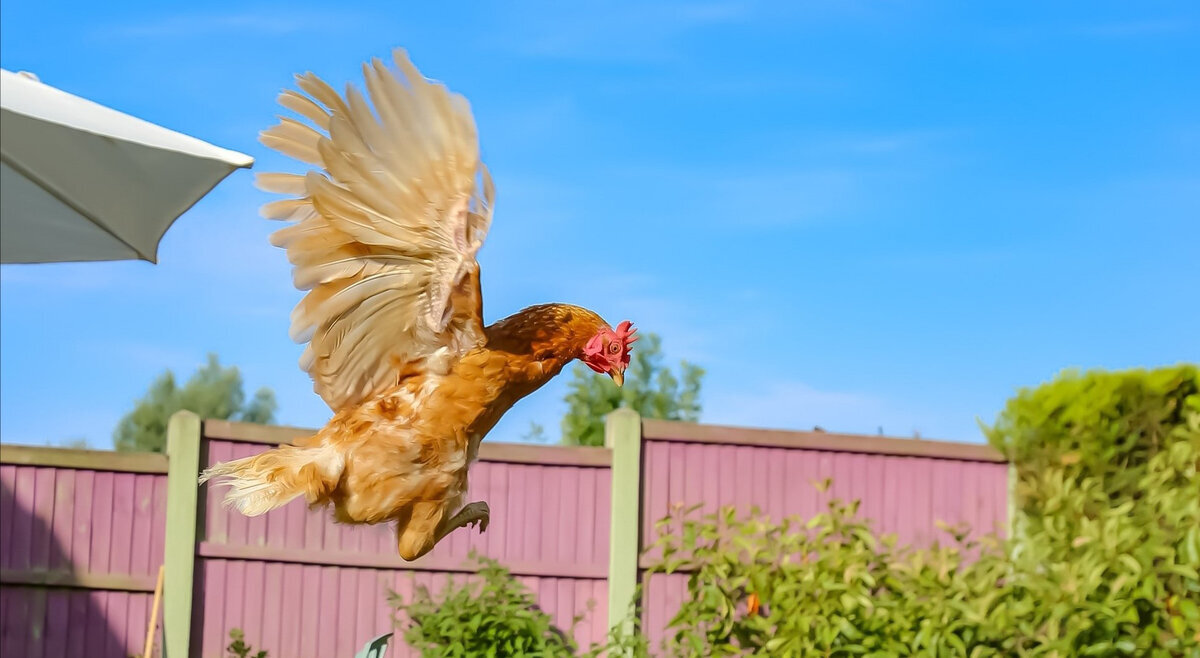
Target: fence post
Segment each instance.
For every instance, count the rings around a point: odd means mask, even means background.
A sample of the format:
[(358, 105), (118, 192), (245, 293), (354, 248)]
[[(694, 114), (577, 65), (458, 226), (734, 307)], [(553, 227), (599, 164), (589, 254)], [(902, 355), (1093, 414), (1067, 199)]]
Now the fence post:
[(1006, 512), (1007, 516), (1007, 524), (1008, 538), (1012, 540), (1015, 536), (1015, 493), (1017, 478), (1016, 467), (1010, 460), (1007, 464), (1007, 508)]
[(167, 483), (167, 509), (164, 563), (163, 614), (163, 658), (184, 658), (189, 655), (192, 618), (196, 535), (198, 507), (198, 478), (200, 465), (201, 421), (197, 415), (188, 411), (179, 411), (170, 418), (167, 435), (168, 474)]
[(637, 587), (641, 510), (641, 479), (642, 443), (640, 414), (630, 409), (621, 408), (614, 411), (605, 418), (605, 445), (612, 451), (611, 484), (611, 508), (608, 589), (608, 624), (610, 629), (624, 620)]
[(1016, 462), (1010, 460), (1007, 465), (1007, 538), (1019, 552), (1023, 533), (1017, 497), (1017, 492), (1019, 485), (1019, 474)]

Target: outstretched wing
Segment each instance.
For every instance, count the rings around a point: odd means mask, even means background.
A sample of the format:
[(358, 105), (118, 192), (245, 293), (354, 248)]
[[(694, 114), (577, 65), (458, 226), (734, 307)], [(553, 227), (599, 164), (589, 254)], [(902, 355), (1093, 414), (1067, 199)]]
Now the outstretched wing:
[(421, 76), (401, 49), (393, 55), (401, 74), (398, 78), (378, 58), (363, 67), (370, 102), (350, 84), (343, 97), (310, 72), (295, 78), (304, 94), (289, 90), (280, 95), (279, 103), (312, 122), (312, 126), (288, 117), (261, 135), (263, 144), (319, 168), (305, 174), (261, 174), (256, 181), (261, 188), (295, 197), (265, 204), (261, 213), (268, 218), (298, 222), (272, 234), (272, 244), (286, 248), (297, 288), (308, 292), (292, 313), (290, 334), (298, 342), (308, 342), (300, 364), (314, 379), (314, 389), (335, 411), (395, 385), (405, 364), (442, 350), (460, 354), (484, 342), (476, 253), (484, 241), (491, 220), (494, 189), (486, 168), (480, 161), (476, 128), (466, 99)]

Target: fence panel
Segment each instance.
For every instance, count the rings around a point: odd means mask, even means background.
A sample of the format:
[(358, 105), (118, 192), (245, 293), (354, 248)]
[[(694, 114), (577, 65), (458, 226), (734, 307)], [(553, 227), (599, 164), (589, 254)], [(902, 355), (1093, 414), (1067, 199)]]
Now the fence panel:
[(0, 655), (54, 658), (71, 655), (123, 658), (142, 652), (158, 568), (162, 564), (166, 495), (166, 459), (160, 455), (120, 455), (106, 452), (3, 446), (3, 462), (0, 466), (0, 648)]
[[(231, 628), (242, 628), (248, 642), (273, 654), (292, 657), (351, 655), (368, 639), (392, 629), (389, 590), (408, 598), (418, 585), (437, 591), (450, 579), (464, 579), (471, 570), (470, 551), (499, 560), (536, 594), (539, 607), (551, 615), (560, 629), (571, 634), (584, 646), (605, 636), (607, 620), (606, 593), (610, 485), (608, 451), (599, 449), (492, 444), (481, 446), (480, 459), (471, 469), (468, 500), (488, 501), (492, 518), (485, 534), (472, 529), (457, 530), (422, 559), (408, 564), (398, 557), (393, 526), (348, 526), (335, 523), (327, 510), (310, 511), (300, 499), (260, 517), (248, 518), (221, 505), (222, 489), (212, 488), (203, 494), (203, 524), (197, 547), (199, 564), (194, 602), (197, 622), (192, 643), (201, 657), (221, 656)], [(204, 424), (203, 465), (249, 456), (305, 434), (304, 430), (284, 430), (210, 421)], [(397, 642), (394, 655), (409, 655), (405, 646)], [(586, 618), (571, 628), (577, 614)]]
[[(895, 533), (902, 544), (921, 545), (950, 539), (950, 535), (937, 527), (938, 521), (969, 524), (972, 536), (1005, 532), (1008, 499), (1007, 466), (1002, 457), (987, 446), (931, 441), (715, 427), (647, 420), (643, 424), (641, 480), (641, 546), (650, 546), (658, 535), (654, 525), (675, 507), (702, 504), (702, 514), (730, 504), (746, 514), (753, 506), (776, 520), (788, 514), (809, 517), (825, 510), (830, 499), (860, 500), (859, 514), (882, 533)], [(644, 582), (643, 621), (654, 642), (686, 596), (686, 574), (655, 575)], [(814, 484), (830, 478), (833, 486), (822, 493)], [(652, 551), (639, 559), (642, 569), (656, 558)]]
[[(169, 643), (192, 656), (223, 658), (230, 629), (241, 628), (250, 644), (281, 657), (352, 655), (368, 639), (393, 628), (387, 593), (409, 597), (418, 586), (436, 591), (451, 580), (470, 577), (469, 551), (499, 560), (535, 593), (539, 606), (584, 647), (606, 636), (612, 600), (626, 596), (653, 555), (636, 559), (636, 551), (654, 541), (653, 523), (677, 504), (703, 503), (708, 512), (729, 503), (745, 510), (755, 504), (770, 516), (816, 514), (832, 496), (861, 500), (861, 514), (908, 543), (925, 543), (944, 536), (935, 521), (967, 522), (978, 532), (1003, 531), (1007, 509), (1007, 465), (985, 446), (813, 433), (740, 429), (645, 420), (627, 412), (608, 431), (622, 448), (577, 448), (485, 443), (471, 472), (469, 500), (487, 500), (493, 513), (487, 533), (460, 529), (419, 561), (407, 564), (396, 555), (394, 531), (390, 526), (342, 526), (300, 501), (253, 519), (222, 507), (219, 490), (202, 490), (192, 503), (197, 467), (246, 456), (310, 433), (306, 430), (189, 419), (171, 423), (180, 452), (168, 463), (166, 456), (2, 446), (0, 468), (0, 655), (40, 656), (83, 655), (121, 658), (140, 653), (168, 531), (180, 550), (171, 551), (162, 617), (186, 621), (166, 624)], [(643, 608), (647, 629), (655, 640), (686, 594), (686, 576), (656, 576), (647, 583)], [(818, 492), (811, 483), (831, 477), (830, 491)], [(390, 655), (412, 655), (399, 639)], [(623, 617), (627, 597), (611, 617)]]

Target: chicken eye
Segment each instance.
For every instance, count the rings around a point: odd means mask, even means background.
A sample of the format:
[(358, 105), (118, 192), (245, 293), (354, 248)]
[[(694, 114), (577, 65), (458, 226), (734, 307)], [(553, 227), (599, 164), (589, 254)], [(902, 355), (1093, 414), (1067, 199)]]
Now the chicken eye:
[(613, 342), (609, 344), (608, 351), (612, 354), (618, 354), (620, 351), (620, 346), (617, 342)]

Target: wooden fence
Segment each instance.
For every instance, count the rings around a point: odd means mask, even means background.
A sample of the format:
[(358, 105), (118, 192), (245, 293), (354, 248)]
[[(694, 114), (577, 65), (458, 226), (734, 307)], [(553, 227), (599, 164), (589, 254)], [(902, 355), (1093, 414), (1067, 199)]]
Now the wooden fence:
[(122, 658), (142, 650), (157, 573), (164, 554), (167, 460), (163, 455), (64, 450), (4, 445), (0, 450), (0, 645), (0, 655), (17, 657), (112, 656)]
[[(703, 504), (700, 514), (731, 504), (747, 514), (753, 506), (775, 519), (797, 514), (808, 518), (825, 510), (831, 498), (862, 501), (858, 514), (873, 521), (876, 531), (896, 534), (901, 543), (920, 545), (951, 538), (936, 522), (969, 523), (973, 534), (1004, 533), (1008, 514), (1008, 469), (1000, 455), (987, 446), (918, 440), (733, 428), (644, 420), (637, 435), (638, 417), (613, 418), (631, 425), (626, 434), (634, 439), (615, 446), (614, 463), (630, 463), (628, 474), (614, 471), (614, 487), (625, 481), (638, 482), (640, 526), (620, 525), (629, 536), (618, 538), (627, 554), (621, 572), (610, 575), (614, 602), (627, 601), (652, 558), (645, 550), (656, 537), (654, 523), (667, 516), (673, 504)], [(655, 575), (644, 583), (643, 622), (652, 640), (657, 640), (661, 630), (678, 609), (686, 592), (686, 574)], [(823, 494), (814, 484), (830, 478), (833, 485)], [(635, 473), (633, 453), (639, 454)], [(623, 461), (621, 451), (631, 454)]]
[[(537, 595), (539, 606), (583, 646), (600, 639), (625, 612), (645, 567), (643, 549), (653, 539), (652, 526), (674, 504), (758, 506), (771, 515), (815, 513), (830, 496), (862, 499), (862, 513), (909, 542), (926, 542), (936, 536), (935, 521), (968, 522), (979, 531), (1002, 529), (1007, 513), (1007, 465), (988, 447), (943, 442), (717, 427), (641, 419), (630, 411), (610, 415), (604, 449), (485, 442), (471, 471), (469, 500), (487, 500), (493, 512), (487, 533), (461, 529), (416, 563), (399, 560), (391, 528), (342, 526), (297, 502), (252, 520), (219, 505), (219, 492), (196, 487), (197, 474), (205, 465), (249, 455), (311, 433), (307, 430), (201, 420), (184, 411), (171, 420), (167, 457), (10, 446), (0, 448), (3, 517), (0, 521), (0, 655), (38, 656), (89, 655), (122, 658), (141, 651), (157, 567), (166, 555), (161, 647), (166, 656), (222, 657), (230, 628), (242, 628), (248, 642), (278, 658), (350, 656), (368, 639), (392, 629), (388, 591), (408, 597), (418, 585), (435, 589), (472, 571), (466, 556), (471, 549), (500, 561)], [(644, 615), (651, 634), (660, 629), (684, 596), (684, 578), (656, 576), (647, 584)], [(831, 492), (820, 494), (809, 483), (829, 477), (835, 481)], [(410, 655), (400, 641), (388, 655)]]
[[(202, 503), (197, 561), (194, 655), (217, 656), (231, 627), (240, 627), (254, 644), (269, 649), (272, 656), (351, 656), (363, 642), (391, 628), (390, 610), (385, 603), (390, 589), (407, 598), (419, 584), (436, 590), (451, 576), (470, 572), (468, 554), (471, 549), (501, 561), (538, 595), (539, 603), (565, 631), (575, 613), (585, 611), (589, 601), (606, 602), (610, 452), (601, 448), (571, 448), (485, 443), (471, 472), (469, 500), (487, 500), (494, 513), (486, 534), (470, 529), (455, 532), (423, 558), (407, 564), (397, 556), (394, 530), (389, 526), (352, 527), (331, 523), (328, 512), (309, 511), (301, 499), (261, 517), (247, 518), (219, 504), (220, 489), (213, 488)], [(204, 425), (204, 465), (250, 455), (312, 432), (210, 421)], [(603, 637), (607, 620), (603, 606), (573, 631), (582, 642)]]

